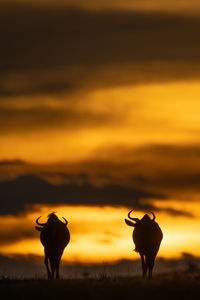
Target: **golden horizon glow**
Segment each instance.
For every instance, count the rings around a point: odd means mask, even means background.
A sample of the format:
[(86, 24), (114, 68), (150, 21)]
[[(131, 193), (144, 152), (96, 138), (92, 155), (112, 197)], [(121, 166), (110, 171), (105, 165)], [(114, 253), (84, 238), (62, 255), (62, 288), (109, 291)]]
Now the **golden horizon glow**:
[[(26, 226), (30, 227), (30, 233), (34, 230), (36, 216), (42, 215), (42, 221), (45, 221), (45, 216), (51, 211), (57, 211), (57, 214), (61, 219), (63, 215), (68, 219), (69, 225), (68, 225), (71, 235), (71, 240), (64, 253), (63, 260), (70, 263), (83, 263), (87, 264), (91, 263), (112, 262), (124, 259), (139, 259), (138, 253), (133, 252), (134, 246), (132, 239), (132, 228), (127, 226), (124, 221), (127, 216), (128, 210), (124, 207), (115, 208), (111, 207), (59, 206), (36, 206), (38, 207), (24, 215), (18, 216), (8, 216), (0, 217), (1, 225), (9, 224), (6, 230), (13, 230), (16, 225), (20, 228)], [(172, 216), (162, 212), (156, 214), (156, 219), (162, 229), (164, 237), (157, 257), (170, 258), (180, 258), (182, 253), (186, 252), (198, 257), (200, 244), (199, 233), (200, 218), (198, 218), (200, 211), (198, 203), (194, 203), (189, 206), (195, 213), (194, 218), (178, 216)], [(27, 238), (6, 244), (1, 246), (1, 253), (8, 256), (17, 254), (26, 255), (32, 254), (35, 255), (43, 255), (43, 247), (40, 242), (38, 232), (38, 237)], [(144, 212), (134, 212), (140, 219), (144, 214)], [(180, 208), (184, 203), (179, 203)]]

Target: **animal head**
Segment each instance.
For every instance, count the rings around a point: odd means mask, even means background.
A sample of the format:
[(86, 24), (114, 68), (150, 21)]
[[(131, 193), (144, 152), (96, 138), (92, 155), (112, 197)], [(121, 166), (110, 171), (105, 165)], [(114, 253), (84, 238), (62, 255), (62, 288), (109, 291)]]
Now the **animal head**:
[[(54, 212), (48, 215), (48, 219), (46, 223), (39, 223), (39, 218), (40, 220), (41, 216), (36, 219), (37, 226), (38, 225), (42, 227), (35, 226), (36, 230), (41, 231), (42, 231), (45, 226), (50, 223), (59, 222), (61, 222), (55, 214)], [(68, 221), (63, 217), (61, 218), (63, 218), (65, 222), (63, 224), (67, 225), (68, 223)]]
[[(141, 223), (152, 221), (153, 222), (155, 220), (155, 216), (153, 212), (150, 213), (153, 215), (153, 218), (151, 219), (148, 214), (145, 214), (141, 220), (137, 218), (133, 218), (133, 217), (131, 217), (131, 213), (133, 210), (130, 211), (128, 214), (128, 217), (131, 220), (125, 219), (125, 221), (128, 226), (132, 226), (134, 227)], [(133, 223), (132, 221), (134, 221)], [(132, 221), (129, 221), (132, 220)]]
[(48, 215), (48, 219), (47, 223), (53, 222), (59, 220), (57, 216), (56, 217), (55, 212), (52, 213)]

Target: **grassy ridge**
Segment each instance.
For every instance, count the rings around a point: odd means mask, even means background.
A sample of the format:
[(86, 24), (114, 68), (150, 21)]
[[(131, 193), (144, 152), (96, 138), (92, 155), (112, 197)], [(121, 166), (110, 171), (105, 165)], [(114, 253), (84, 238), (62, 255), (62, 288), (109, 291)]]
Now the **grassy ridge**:
[(169, 275), (157, 275), (151, 280), (144, 280), (138, 277), (132, 278), (109, 278), (87, 279), (51, 280), (52, 281), (44, 280), (26, 280), (0, 279), (0, 297), (2, 300), (11, 299), (29, 300), (44, 299), (70, 299), (74, 300), (79, 299), (93, 299), (97, 300), (102, 299), (116, 299), (114, 300), (123, 299), (127, 300), (140, 299), (153, 299), (157, 300), (174, 299), (178, 300), (191, 299), (200, 299), (200, 273), (192, 276), (187, 276), (184, 274), (171, 274)]

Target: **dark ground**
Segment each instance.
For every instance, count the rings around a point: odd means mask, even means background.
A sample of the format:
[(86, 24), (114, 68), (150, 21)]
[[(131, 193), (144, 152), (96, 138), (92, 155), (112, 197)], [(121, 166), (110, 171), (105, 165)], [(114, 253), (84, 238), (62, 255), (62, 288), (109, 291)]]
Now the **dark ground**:
[(60, 280), (26, 279), (19, 280), (2, 278), (0, 281), (0, 299), (24, 299), (28, 300), (45, 299), (93, 299), (97, 300), (116, 299), (114, 300), (123, 299), (127, 300), (130, 299), (160, 299), (158, 300), (173, 299), (180, 300), (189, 299), (200, 299), (200, 273), (198, 273), (191, 275), (184, 273), (173, 273), (175, 274), (157, 275), (151, 280), (144, 280), (140, 277), (118, 278), (109, 278), (103, 277), (93, 278)]

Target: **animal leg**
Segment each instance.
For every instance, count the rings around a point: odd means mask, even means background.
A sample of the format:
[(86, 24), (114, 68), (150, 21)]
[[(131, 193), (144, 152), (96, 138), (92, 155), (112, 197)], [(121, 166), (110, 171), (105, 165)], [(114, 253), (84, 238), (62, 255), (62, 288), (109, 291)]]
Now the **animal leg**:
[(147, 277), (146, 276), (147, 270), (147, 265), (145, 261), (144, 255), (142, 254), (140, 254), (141, 258), (142, 268), (143, 274), (143, 278)]
[(155, 258), (153, 257), (149, 258), (151, 257), (147, 257), (146, 261), (147, 263), (149, 273), (148, 274), (149, 279), (153, 278), (152, 277), (152, 275), (154, 264)]
[(149, 268), (149, 279), (153, 278), (152, 277), (152, 274), (154, 265), (154, 261), (150, 263)]
[(56, 279), (59, 279), (60, 277), (59, 272), (60, 262), (60, 258), (57, 258), (56, 263)]
[(54, 279), (55, 267), (56, 263), (55, 265), (55, 259), (53, 258), (50, 259), (51, 273), (52, 274), (51, 278)]
[(45, 254), (44, 252), (45, 256), (44, 262), (47, 270), (47, 274), (49, 280), (50, 279), (52, 275), (49, 268), (49, 263), (48, 256), (46, 252), (45, 250)]

